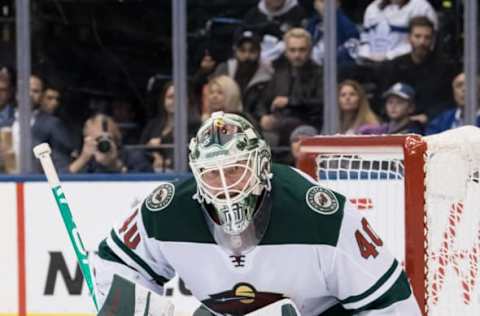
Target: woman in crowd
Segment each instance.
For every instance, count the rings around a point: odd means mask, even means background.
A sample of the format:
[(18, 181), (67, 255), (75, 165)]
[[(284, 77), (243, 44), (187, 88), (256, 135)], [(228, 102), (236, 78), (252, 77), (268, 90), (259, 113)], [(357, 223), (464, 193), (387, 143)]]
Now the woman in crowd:
[(339, 84), (338, 93), (339, 116), (340, 120), (339, 125), (339, 134), (356, 134), (359, 129), (366, 125), (372, 126), (379, 125), (380, 121), (370, 107), (369, 102), (364, 89), (357, 81), (351, 80), (346, 80)]
[[(175, 104), (174, 99), (174, 89), (173, 82), (167, 82), (164, 86), (158, 102), (158, 110), (157, 114), (154, 118), (147, 122), (146, 126), (143, 131), (140, 139), (140, 143), (152, 147), (163, 145), (173, 145), (173, 133)], [(172, 149), (156, 149), (151, 151), (153, 168), (157, 172), (162, 172), (173, 168)]]
[[(153, 169), (157, 172), (163, 172), (173, 170), (173, 156), (174, 134), (175, 95), (175, 90), (172, 81), (165, 83), (162, 89), (160, 95), (157, 100), (157, 113), (154, 118), (147, 122), (146, 126), (143, 131), (140, 139), (140, 143), (151, 147), (151, 156), (153, 160)], [(189, 102), (188, 109), (188, 126), (189, 134), (196, 130), (200, 122), (198, 113)], [(162, 145), (171, 146), (170, 148), (158, 148)]]
[(223, 111), (229, 113), (236, 113), (238, 114), (243, 112), (243, 107), (241, 99), (240, 89), (236, 83), (233, 79), (225, 75), (221, 75), (213, 78), (209, 81), (207, 90), (208, 112), (202, 114), (202, 121), (209, 117), (212, 112), (219, 111)]

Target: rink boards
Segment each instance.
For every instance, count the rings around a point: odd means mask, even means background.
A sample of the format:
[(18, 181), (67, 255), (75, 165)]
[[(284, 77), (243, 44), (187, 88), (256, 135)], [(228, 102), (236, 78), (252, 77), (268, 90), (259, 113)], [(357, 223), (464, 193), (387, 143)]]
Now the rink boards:
[[(0, 266), (2, 281), (0, 288), (0, 316), (13, 315), (33, 315), (37, 316), (50, 315), (94, 315), (93, 306), (79, 269), (60, 215), (47, 184), (41, 181), (28, 182), (0, 182), (0, 198), (2, 202), (2, 219), (0, 223), (2, 258)], [(109, 233), (112, 223), (119, 221), (153, 189), (161, 182), (157, 181), (93, 181), (64, 181), (63, 187), (87, 250), (94, 250), (101, 239)], [(344, 190), (350, 186), (338, 187), (339, 191), (349, 194), (354, 207), (372, 219), (372, 223), (398, 258), (404, 260), (404, 229), (402, 200), (391, 196), (385, 192), (396, 192), (401, 198), (403, 189), (401, 185), (395, 181), (387, 181), (379, 191), (378, 182), (375, 191), (367, 183), (357, 184), (350, 193)], [(199, 303), (189, 295), (189, 290), (176, 278), (166, 285), (166, 294), (173, 299), (179, 315), (190, 315)], [(397, 204), (399, 212), (385, 214), (386, 204)], [(335, 183), (341, 186), (341, 181)]]
[[(15, 315), (79, 315), (95, 315), (94, 308), (88, 293), (88, 289), (78, 268), (75, 255), (70, 244), (64, 225), (49, 188), (45, 182), (0, 182), (0, 199), (2, 203), (0, 227), (2, 256), (0, 267), (0, 273), (2, 280), (0, 287), (0, 316)], [(113, 223), (119, 221), (152, 190), (161, 182), (157, 181), (89, 181), (73, 182), (65, 181), (63, 187), (87, 250), (95, 250), (98, 244), (109, 232)], [(189, 295), (189, 291), (177, 278), (166, 284), (166, 294), (174, 299), (178, 311), (182, 314), (190, 313), (200, 304)]]

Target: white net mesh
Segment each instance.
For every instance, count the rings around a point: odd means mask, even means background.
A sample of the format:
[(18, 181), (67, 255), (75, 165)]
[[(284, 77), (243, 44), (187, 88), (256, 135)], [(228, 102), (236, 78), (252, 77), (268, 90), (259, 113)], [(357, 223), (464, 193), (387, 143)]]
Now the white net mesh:
[[(356, 153), (341, 153), (332, 151), (332, 153), (322, 153), (316, 157), (317, 177), (322, 184), (349, 197), (350, 201), (356, 209), (367, 217), (375, 229), (383, 239), (393, 254), (403, 262), (405, 258), (405, 219), (403, 211), (405, 206), (403, 181), (404, 177), (404, 168), (401, 151), (387, 153), (363, 152), (361, 148), (351, 148)], [(348, 150), (345, 148), (337, 148), (339, 149)]]
[(426, 255), (427, 269), (427, 278), (426, 282), (428, 315), (480, 315), (480, 294), (479, 265), (480, 243), (480, 185), (479, 181), (480, 155), (480, 130), (473, 127), (465, 127), (441, 134), (425, 138), (427, 146), (425, 169), (426, 175), (426, 195), (427, 251)]

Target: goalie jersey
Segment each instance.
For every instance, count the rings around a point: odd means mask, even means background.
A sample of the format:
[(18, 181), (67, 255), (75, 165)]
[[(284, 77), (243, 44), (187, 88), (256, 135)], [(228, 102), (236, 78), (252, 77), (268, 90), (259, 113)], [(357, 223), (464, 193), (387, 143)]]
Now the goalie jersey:
[(303, 315), (350, 315), (354, 313), (365, 315), (420, 315), (419, 308), (413, 297), (409, 283), (400, 263), (386, 250), (381, 238), (377, 236), (367, 220), (350, 207), (344, 196), (320, 186), (298, 170), (287, 166), (272, 164), (271, 212), (269, 225), (259, 244), (249, 252), (242, 255), (233, 255), (216, 244), (207, 226), (202, 207), (193, 197), (197, 191), (194, 178), (176, 183), (165, 183), (156, 188), (132, 214), (111, 230), (110, 234), (99, 246), (98, 261), (95, 265), (97, 287), (100, 297), (107, 293), (114, 272), (138, 282), (157, 293), (162, 293), (164, 283), (178, 273), (194, 296), (217, 315), (243, 315), (287, 297), (293, 300)]

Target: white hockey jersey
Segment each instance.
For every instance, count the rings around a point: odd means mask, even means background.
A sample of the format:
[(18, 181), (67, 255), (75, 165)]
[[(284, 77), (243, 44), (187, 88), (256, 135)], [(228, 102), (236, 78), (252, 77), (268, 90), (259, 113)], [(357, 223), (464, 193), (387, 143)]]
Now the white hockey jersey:
[(98, 288), (102, 295), (107, 291), (112, 273), (118, 273), (143, 284), (152, 290), (161, 293), (163, 285), (177, 272), (196, 298), (217, 315), (242, 315), (286, 297), (293, 300), (303, 315), (351, 315), (356, 312), (371, 315), (421, 315), (400, 263), (387, 252), (382, 241), (374, 232), (367, 220), (351, 210), (343, 196), (313, 183), (293, 168), (274, 164), (272, 168), (271, 215), (269, 226), (258, 246), (248, 253), (236, 257), (217, 245), (208, 229), (201, 206), (192, 197), (196, 192), (196, 185), (193, 179), (177, 183), (163, 183), (147, 197), (143, 204), (118, 226), (111, 230), (110, 235), (101, 243), (98, 254), (104, 264), (96, 267)]
[(408, 27), (410, 19), (417, 16), (427, 16), (438, 30), (438, 19), (435, 11), (428, 1), (424, 0), (410, 0), (408, 3), (401, 7), (395, 4), (389, 4), (383, 9), (378, 8), (382, 0), (374, 0), (367, 8), (364, 15), (363, 30), (361, 34), (361, 40), (363, 44), (359, 50), (359, 56), (368, 58), (374, 55), (385, 55), (388, 60), (393, 59), (401, 55), (411, 52), (411, 47), (408, 41)]

